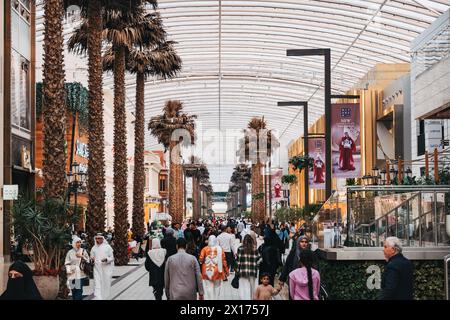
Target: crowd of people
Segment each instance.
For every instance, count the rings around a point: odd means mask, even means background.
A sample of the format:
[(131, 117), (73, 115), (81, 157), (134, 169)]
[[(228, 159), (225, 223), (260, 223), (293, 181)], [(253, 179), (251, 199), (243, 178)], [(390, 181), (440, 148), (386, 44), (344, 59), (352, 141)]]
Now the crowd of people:
[[(143, 240), (129, 235), (129, 243), (136, 242), (139, 247), (146, 242), (143, 252), (145, 259), (145, 267), (149, 274), (149, 284), (152, 288), (156, 300), (162, 300), (165, 293), (167, 300), (216, 300), (220, 297), (223, 283), (232, 277), (231, 286), (237, 290), (241, 300), (267, 300), (274, 299), (286, 285), (288, 298), (292, 300), (316, 300), (324, 298), (316, 257), (311, 248), (311, 236), (306, 225), (296, 226), (292, 223), (277, 223), (269, 220), (261, 224), (255, 224), (249, 219), (214, 219), (196, 221), (188, 220), (180, 223), (158, 225), (154, 223), (147, 226), (148, 231)], [(65, 261), (67, 276), (67, 284), (72, 293), (72, 299), (80, 301), (83, 297), (83, 287), (89, 284), (89, 278), (94, 277), (94, 299), (101, 300), (109, 299), (114, 263), (113, 249), (110, 243), (115, 240), (111, 230), (104, 235), (100, 233), (95, 236), (95, 244), (88, 253), (81, 237), (73, 235), (72, 247), (67, 253)], [(396, 238), (392, 237), (385, 240), (384, 254), (388, 262), (382, 280), (381, 299), (412, 299), (412, 265), (402, 254), (401, 242)], [(42, 299), (33, 281), (31, 271), (25, 262), (17, 261), (10, 267), (7, 288), (0, 299)]]
[[(238, 288), (240, 300), (263, 300), (270, 299), (279, 294), (286, 282), (290, 289), (290, 298), (319, 299), (320, 278), (317, 270), (313, 269), (313, 254), (305, 254), (304, 260), (300, 259), (300, 252), (310, 252), (306, 224), (296, 227), (294, 223), (278, 223), (269, 220), (261, 224), (254, 224), (251, 219), (211, 219), (213, 220), (186, 221), (182, 224), (167, 224), (162, 227), (163, 238), (160, 242), (157, 238), (149, 239), (147, 247), (146, 267), (150, 275), (150, 285), (154, 287), (155, 299), (162, 299), (163, 285), (168, 299), (198, 299), (216, 300), (219, 296), (223, 284), (233, 273), (234, 277), (232, 286)], [(306, 290), (313, 292), (314, 296), (300, 293), (306, 282)], [(294, 245), (286, 259), (286, 252), (293, 240)], [(150, 249), (156, 240), (156, 249)], [(306, 270), (299, 274), (292, 271)], [(156, 228), (156, 224), (149, 228)], [(165, 255), (164, 263), (161, 259)], [(306, 273), (306, 278), (301, 276)], [(279, 277), (276, 285), (277, 274)], [(157, 262), (155, 256), (159, 257)], [(310, 276), (312, 280), (308, 283)]]

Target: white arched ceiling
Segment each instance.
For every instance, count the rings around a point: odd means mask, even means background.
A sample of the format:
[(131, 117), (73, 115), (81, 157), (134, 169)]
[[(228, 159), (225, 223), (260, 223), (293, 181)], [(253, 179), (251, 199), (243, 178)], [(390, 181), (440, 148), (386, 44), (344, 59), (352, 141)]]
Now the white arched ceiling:
[[(276, 102), (286, 100), (309, 100), (309, 123), (311, 124), (324, 113), (323, 100), (323, 57), (286, 57), (286, 49), (307, 48), (331, 48), (332, 66), (332, 93), (344, 93), (378, 63), (410, 62), (410, 43), (440, 15), (450, 8), (450, 0), (257, 0), (253, 1), (219, 0), (159, 0), (159, 9), (170, 39), (178, 42), (176, 47), (183, 61), (183, 69), (177, 78), (168, 81), (150, 79), (146, 86), (146, 123), (151, 117), (160, 113), (165, 101), (169, 99), (178, 99), (184, 102), (186, 111), (197, 115), (204, 128), (243, 129), (252, 116), (265, 116), (269, 128), (277, 130), (284, 145), (296, 138), (301, 132), (302, 124), (301, 109), (278, 107)], [(231, 173), (228, 164), (223, 163), (217, 174), (214, 167), (210, 167), (213, 182), (226, 184)], [(134, 76), (128, 75), (127, 80), (127, 106), (130, 111), (134, 111), (135, 89)], [(148, 132), (145, 146), (149, 149), (161, 148)], [(104, 85), (113, 88), (112, 75), (105, 75)]]

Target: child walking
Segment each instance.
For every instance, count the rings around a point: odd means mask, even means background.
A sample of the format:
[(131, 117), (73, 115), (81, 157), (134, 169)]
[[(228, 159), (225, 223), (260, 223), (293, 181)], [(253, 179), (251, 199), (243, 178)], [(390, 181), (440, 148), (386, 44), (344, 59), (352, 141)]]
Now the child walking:
[(271, 300), (273, 296), (277, 295), (280, 291), (280, 289), (279, 288), (275, 289), (270, 283), (270, 274), (266, 273), (262, 273), (261, 276), (261, 282), (262, 284), (258, 286), (255, 292), (254, 296), (254, 300)]

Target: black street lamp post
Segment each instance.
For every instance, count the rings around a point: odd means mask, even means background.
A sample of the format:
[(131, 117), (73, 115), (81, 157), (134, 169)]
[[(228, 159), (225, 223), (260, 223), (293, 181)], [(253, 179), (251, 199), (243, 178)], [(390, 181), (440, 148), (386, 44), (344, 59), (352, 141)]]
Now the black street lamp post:
[(325, 126), (326, 148), (326, 164), (327, 162), (326, 171), (326, 198), (329, 198), (331, 195), (331, 184), (332, 170), (331, 165), (332, 161), (331, 154), (331, 89), (331, 49), (327, 48), (321, 48), (317, 49), (287, 49), (287, 56), (324, 56), (324, 73), (325, 77), (324, 81), (324, 85), (325, 93), (324, 91), (325, 115)]
[[(308, 128), (308, 101), (286, 101), (284, 102), (278, 102), (278, 106), (297, 106), (303, 107), (303, 131), (304, 153), (306, 157), (309, 157), (308, 142), (309, 135)], [(305, 207), (309, 205), (309, 167), (305, 169), (304, 188), (305, 203)]]
[[(68, 185), (69, 195), (69, 204), (70, 202), (70, 194), (74, 192), (74, 214), (77, 214), (77, 205), (78, 193), (80, 189), (84, 188), (86, 179), (86, 173), (81, 171), (80, 170), (80, 165), (76, 162), (72, 162), (70, 170), (66, 175)], [(72, 229), (74, 229), (74, 227), (72, 224)]]

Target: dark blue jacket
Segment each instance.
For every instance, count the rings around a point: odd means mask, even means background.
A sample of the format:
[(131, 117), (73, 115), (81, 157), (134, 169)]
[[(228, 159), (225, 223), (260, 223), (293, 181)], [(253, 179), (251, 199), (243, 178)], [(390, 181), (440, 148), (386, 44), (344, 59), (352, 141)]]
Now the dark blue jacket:
[(413, 300), (413, 266), (411, 262), (401, 254), (397, 254), (389, 259), (384, 271), (382, 278), (380, 300)]

